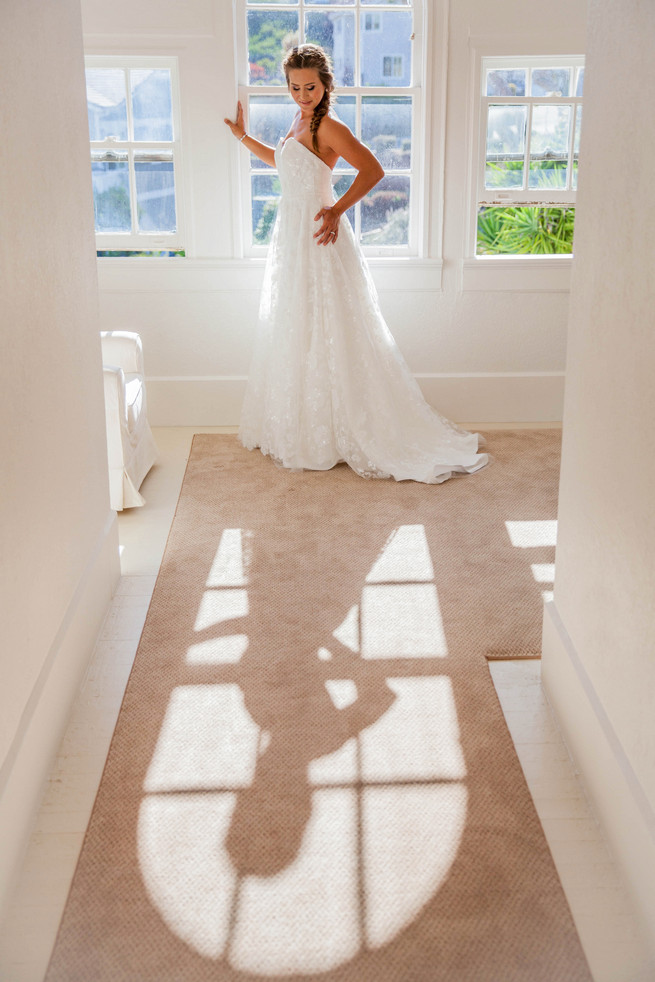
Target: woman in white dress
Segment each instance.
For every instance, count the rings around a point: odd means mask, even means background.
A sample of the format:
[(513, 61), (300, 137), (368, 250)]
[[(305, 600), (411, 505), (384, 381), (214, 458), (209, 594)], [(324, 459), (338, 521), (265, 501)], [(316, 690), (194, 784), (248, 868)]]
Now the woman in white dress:
[[(224, 120), (235, 136), (258, 158), (278, 170), (282, 192), (267, 259), (256, 343), (241, 419), (239, 438), (247, 449), (259, 448), (286, 468), (325, 470), (344, 460), (360, 476), (439, 483), (457, 474), (474, 472), (488, 463), (488, 455), (478, 452), (481, 437), (463, 430), (436, 412), (425, 401), (380, 312), (375, 288), (345, 212), (371, 190), (385, 174), (375, 157), (330, 111), (335, 83), (326, 53), (314, 44), (295, 46), (282, 62), (290, 95), (299, 108), (289, 131), (274, 148), (256, 140), (246, 132), (243, 110), (239, 102), (236, 121)], [(358, 172), (349, 190), (335, 202), (331, 173), (340, 156)]]

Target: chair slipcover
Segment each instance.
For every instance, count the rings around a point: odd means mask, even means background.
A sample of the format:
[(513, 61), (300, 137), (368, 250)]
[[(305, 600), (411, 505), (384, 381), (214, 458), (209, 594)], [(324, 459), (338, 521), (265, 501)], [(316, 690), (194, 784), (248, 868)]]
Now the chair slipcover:
[(157, 458), (157, 449), (148, 423), (142, 347), (139, 335), (133, 332), (121, 331), (101, 332), (110, 488), (110, 506), (116, 510), (144, 505), (145, 501), (139, 492), (140, 485)]

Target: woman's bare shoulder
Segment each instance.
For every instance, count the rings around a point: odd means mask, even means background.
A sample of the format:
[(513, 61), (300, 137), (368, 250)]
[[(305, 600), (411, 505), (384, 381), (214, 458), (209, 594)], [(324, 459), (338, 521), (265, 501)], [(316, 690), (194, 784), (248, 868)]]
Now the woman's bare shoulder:
[(358, 142), (348, 126), (332, 115), (326, 115), (321, 121), (318, 131), (319, 141), (323, 143), (325, 147), (332, 148), (336, 153), (341, 153), (344, 148)]
[(350, 129), (334, 114), (331, 112), (324, 116), (320, 123), (319, 132), (323, 135), (337, 137), (352, 136)]

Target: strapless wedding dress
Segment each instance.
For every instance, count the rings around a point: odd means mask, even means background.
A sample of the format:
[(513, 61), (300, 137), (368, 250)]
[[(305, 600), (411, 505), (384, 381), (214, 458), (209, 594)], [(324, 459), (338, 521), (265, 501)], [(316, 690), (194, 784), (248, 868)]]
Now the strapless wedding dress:
[(320, 224), (313, 219), (319, 210), (334, 203), (331, 170), (321, 159), (292, 137), (280, 142), (275, 152), (282, 193), (268, 254), (254, 355), (241, 417), (240, 440), (247, 449), (259, 448), (286, 468), (325, 470), (343, 460), (362, 477), (440, 483), (455, 474), (475, 472), (489, 461), (486, 454), (477, 452), (481, 438), (451, 423), (427, 404), (382, 316), (368, 268), (346, 216), (341, 219), (337, 243), (319, 246), (313, 236)]

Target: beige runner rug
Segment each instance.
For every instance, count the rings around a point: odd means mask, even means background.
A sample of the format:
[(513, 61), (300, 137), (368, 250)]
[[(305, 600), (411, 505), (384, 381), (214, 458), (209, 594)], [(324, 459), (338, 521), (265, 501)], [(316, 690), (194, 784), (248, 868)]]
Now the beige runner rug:
[(183, 982), (308, 979), (337, 982), (589, 982), (590, 975), (491, 682), (486, 657), (533, 656), (539, 652), (543, 591), (548, 589), (554, 553), (559, 436), (554, 430), (487, 433), (494, 464), (479, 473), (436, 486), (363, 480), (342, 465), (327, 473), (288, 473), (228, 436), (196, 436), (169, 541), (47, 977), (48, 982)]

